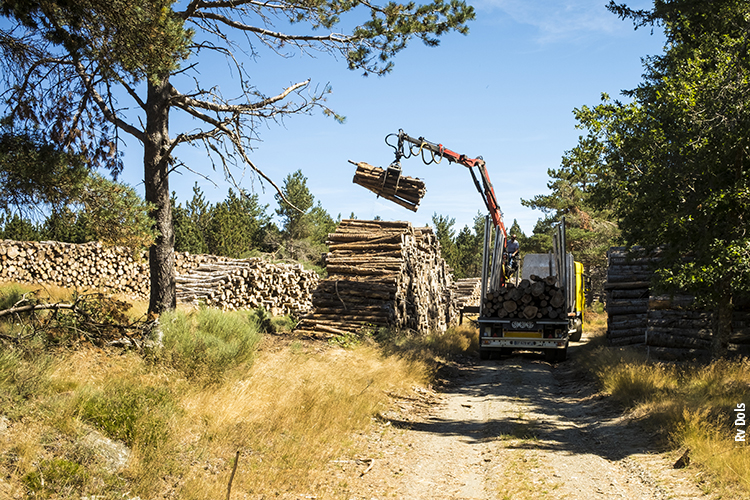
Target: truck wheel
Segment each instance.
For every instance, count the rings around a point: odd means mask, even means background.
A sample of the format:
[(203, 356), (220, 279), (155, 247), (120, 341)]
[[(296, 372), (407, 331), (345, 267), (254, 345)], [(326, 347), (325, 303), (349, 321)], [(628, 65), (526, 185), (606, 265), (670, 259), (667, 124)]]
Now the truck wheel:
[(511, 348), (500, 348), (499, 353), (500, 356), (510, 356), (512, 353), (513, 352)]
[(557, 355), (556, 357), (556, 361), (561, 362), (562, 362), (566, 361), (567, 357), (567, 352), (568, 348), (567, 346), (562, 350), (558, 350), (556, 351)]
[(491, 353), (489, 350), (480, 348), (479, 350), (479, 354), (480, 360), (489, 360), (490, 358)]
[(574, 333), (570, 335), (569, 340), (573, 342), (578, 342), (581, 340), (583, 327), (582, 323), (580, 319), (581, 318), (577, 318), (574, 323), (575, 329)]

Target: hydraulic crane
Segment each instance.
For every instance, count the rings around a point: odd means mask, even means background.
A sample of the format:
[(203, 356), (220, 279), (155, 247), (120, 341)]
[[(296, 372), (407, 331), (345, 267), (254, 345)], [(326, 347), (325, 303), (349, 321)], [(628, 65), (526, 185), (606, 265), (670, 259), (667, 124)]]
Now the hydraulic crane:
[[(386, 135), (385, 142), (395, 150), (395, 160), (388, 168), (387, 176), (401, 175), (400, 159), (420, 155), (425, 164), (438, 163), (444, 158), (453, 163), (457, 163), (469, 169), (476, 188), (482, 197), (491, 219), (495, 228), (501, 231), (505, 240), (507, 233), (500, 208), (491, 182), (487, 171), (485, 162), (481, 157), (475, 158), (470, 158), (446, 148), (442, 145), (428, 141), (422, 137), (415, 138), (408, 135), (402, 129), (396, 134)], [(389, 139), (395, 138), (397, 142), (393, 144)], [(475, 167), (479, 172), (479, 176), (474, 172)], [(427, 152), (431, 156), (426, 156)]]

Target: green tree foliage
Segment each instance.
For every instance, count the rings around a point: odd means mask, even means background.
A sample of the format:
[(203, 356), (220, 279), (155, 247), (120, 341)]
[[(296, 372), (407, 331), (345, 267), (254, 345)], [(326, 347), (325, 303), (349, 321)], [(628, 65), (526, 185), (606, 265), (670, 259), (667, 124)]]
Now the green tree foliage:
[[(430, 46), (438, 45), (438, 38), (451, 31), (466, 33), (475, 11), (462, 0), (427, 0), (426, 4), (387, 2), (381, 5), (350, 0), (306, 2), (207, 1), (137, 0), (85, 0), (55, 1), (13, 0), (0, 3), (0, 13), (17, 25), (0, 29), (0, 61), (9, 91), (3, 95), (9, 110), (7, 121), (18, 129), (39, 129), (47, 138), (116, 172), (122, 167), (117, 151), (120, 132), (128, 134), (143, 145), (145, 198), (154, 208), (152, 212), (158, 236), (150, 251), (151, 271), (150, 311), (158, 313), (175, 307), (172, 218), (168, 174), (178, 165), (176, 150), (181, 145), (204, 146), (213, 164), (228, 174), (232, 166), (249, 167), (280, 193), (276, 183), (248, 158), (262, 123), (289, 115), (319, 110), (339, 118), (324, 102), (330, 87), (313, 88), (309, 79), (270, 91), (251, 87), (254, 59), (262, 47), (280, 54), (322, 52), (343, 58), (350, 69), (381, 75), (391, 71), (393, 58), (415, 37)], [(226, 59), (231, 75), (199, 70), (201, 59), (215, 63), (218, 56)], [(190, 118), (189, 131), (172, 132), (169, 125), (181, 122), (172, 114)], [(238, 90), (234, 96), (218, 86), (232, 77)]]
[(88, 168), (80, 155), (71, 154), (54, 145), (44, 141), (40, 136), (28, 134), (12, 134), (7, 132), (0, 135), (0, 208), (3, 212), (24, 214), (62, 207), (80, 195), (88, 175)]
[(455, 236), (455, 231), (453, 228), (456, 219), (434, 213), (432, 217), (432, 222), (434, 226), (434, 232), (440, 243), (441, 251), (442, 256), (450, 267), (456, 271), (458, 262), (458, 255), (456, 243), (454, 240)]
[[(146, 205), (131, 187), (106, 179), (100, 175), (90, 173), (81, 156), (66, 153), (35, 136), (5, 134), (0, 139), (0, 208), (3, 213), (3, 236), (8, 239), (31, 240), (45, 239), (79, 243), (90, 241), (100, 241), (107, 244), (129, 247), (135, 251), (152, 244), (155, 235)], [(34, 224), (33, 219), (44, 219), (41, 224)]]
[(227, 197), (224, 201), (213, 206), (210, 211), (208, 228), (206, 235), (206, 242), (210, 253), (232, 257), (241, 257), (245, 256), (254, 249), (260, 248), (264, 243), (266, 229), (270, 222), (270, 216), (266, 214), (267, 206), (260, 205), (257, 194), (249, 194), (243, 191), (237, 194), (230, 188)]
[(631, 104), (607, 101), (592, 109), (583, 108), (578, 116), (583, 126), (601, 139), (600, 158), (604, 166), (597, 189), (600, 205), (615, 210), (624, 238), (629, 242), (655, 247), (664, 245), (661, 284), (675, 290), (686, 290), (716, 307), (718, 320), (713, 347), (715, 357), (725, 354), (731, 329), (731, 315), (737, 295), (750, 291), (750, 167), (750, 53), (747, 48), (750, 38), (750, 4), (734, 0), (718, 0), (710, 2), (681, 1), (655, 1), (653, 10), (635, 11), (613, 2), (608, 7), (623, 17), (632, 18), (638, 26), (659, 24), (664, 27), (668, 43), (666, 53), (646, 60), (644, 79), (638, 88), (626, 94), (634, 100)]
[(300, 169), (286, 176), (280, 193), (275, 196), (279, 206), (276, 210), (276, 214), (282, 221), (281, 229), (284, 236), (287, 240), (298, 240), (306, 238), (312, 233), (312, 226), (309, 211), (314, 205), (314, 197), (307, 186), (307, 179)]
[[(337, 223), (323, 208), (319, 201), (315, 204), (315, 198), (307, 186), (307, 179), (300, 169), (286, 176), (280, 193), (275, 196), (279, 206), (276, 210), (276, 214), (281, 220), (281, 232), (277, 235), (282, 241), (271, 241), (271, 245), (280, 250), (283, 256), (316, 263), (320, 263), (320, 254), (327, 252), (326, 242), (327, 234), (335, 231)], [(269, 240), (274, 240), (271, 230)]]
[[(545, 216), (537, 222), (532, 235), (522, 247), (537, 253), (545, 253), (551, 251), (554, 228), (565, 216), (567, 242), (576, 259), (584, 264), (586, 268), (606, 265), (606, 250), (614, 244), (619, 235), (619, 230), (611, 210), (607, 207), (595, 207), (592, 197), (604, 167), (601, 156), (602, 146), (600, 139), (593, 130), (586, 135), (579, 137), (579, 144), (564, 154), (560, 169), (549, 169), (548, 174), (551, 179), (546, 186), (551, 190), (549, 194), (536, 196), (529, 200), (521, 200), (523, 205), (543, 212)], [(584, 113), (576, 109), (576, 117), (581, 120)]]
[(265, 250), (267, 234), (275, 229), (267, 212), (268, 206), (259, 204), (258, 195), (241, 191), (237, 193), (230, 188), (226, 199), (214, 205), (207, 202), (201, 188), (196, 184), (193, 188), (193, 198), (184, 206), (178, 205), (174, 192), (172, 198), (175, 241), (175, 250), (193, 253), (205, 253), (236, 258), (246, 257), (251, 253)]
[(477, 277), (481, 276), (485, 217), (479, 212), (474, 220), (474, 225), (472, 229), (468, 226), (464, 226), (455, 237), (455, 244), (457, 255), (456, 264), (454, 268), (454, 277), (458, 279), (470, 277)]

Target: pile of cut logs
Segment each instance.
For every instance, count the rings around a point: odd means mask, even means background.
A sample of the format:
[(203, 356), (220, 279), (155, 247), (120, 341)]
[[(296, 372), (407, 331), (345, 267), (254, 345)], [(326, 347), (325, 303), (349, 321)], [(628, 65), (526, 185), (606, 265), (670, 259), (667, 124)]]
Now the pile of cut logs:
[(363, 327), (389, 327), (414, 330), (418, 332), (443, 331), (457, 319), (457, 310), (452, 291), (452, 278), (440, 253), (439, 242), (430, 228), (415, 228), (408, 222), (343, 220), (335, 232), (328, 235), (329, 252), (325, 258), (329, 278), (321, 281), (312, 296), (313, 312), (300, 320), (296, 332), (317, 336), (343, 335), (360, 332)]
[(607, 280), (604, 286), (607, 295), (608, 329), (607, 334), (610, 344), (615, 345), (641, 344), (645, 342), (645, 334), (647, 326), (651, 278), (653, 274), (652, 265), (659, 258), (647, 254), (643, 247), (612, 247), (608, 252), (608, 263)]
[(412, 211), (416, 212), (419, 204), (426, 192), (424, 181), (419, 179), (401, 175), (400, 169), (390, 167), (386, 170), (361, 162), (356, 163), (349, 161), (357, 166), (353, 182), (364, 187), (380, 196)]
[(481, 299), (481, 278), (475, 277), (470, 278), (465, 278), (457, 280), (454, 285), (454, 294), (459, 308), (466, 306), (478, 306)]
[[(275, 315), (309, 311), (311, 304), (311, 295), (318, 278), (314, 272), (304, 270), (297, 264), (272, 264), (259, 259), (235, 260), (209, 255), (199, 255), (175, 252), (178, 300), (185, 302), (202, 302), (209, 306), (232, 309), (264, 307)], [(81, 290), (101, 289), (125, 294), (141, 300), (148, 298), (150, 285), (147, 252), (136, 256), (127, 248), (106, 246), (99, 243), (75, 244), (56, 242), (23, 242), (4, 240), (0, 242), (0, 281), (53, 285)]]
[(24, 283), (39, 283), (79, 289), (106, 288), (138, 297), (148, 296), (149, 281), (143, 277), (148, 275), (148, 263), (140, 256), (134, 256), (131, 250), (125, 248), (111, 247), (98, 243), (76, 244), (53, 242), (26, 242), (3, 240), (0, 244), (0, 280)]
[[(686, 295), (674, 296), (650, 296), (645, 342), (651, 353), (667, 359), (679, 359), (699, 357), (708, 357), (708, 352), (711, 348), (714, 319), (714, 312), (695, 309), (694, 297)], [(747, 354), (750, 350), (750, 312), (739, 310), (733, 313), (733, 333), (730, 339), (730, 350)]]
[(216, 258), (209, 262), (204, 262), (186, 274), (181, 274), (176, 277), (178, 301), (217, 307), (226, 310), (251, 309), (263, 307), (273, 315), (282, 315), (308, 312), (311, 308), (311, 294), (318, 281), (316, 272), (304, 270), (300, 264), (273, 264), (258, 258), (240, 259)]
[(555, 275), (543, 278), (533, 275), (528, 279), (522, 279), (518, 285), (508, 282), (506, 286), (495, 291), (491, 291), (486, 294), (482, 310), (483, 315), (487, 317), (539, 319), (544, 318), (548, 319), (565, 318), (565, 298), (564, 291), (557, 286), (557, 279)]

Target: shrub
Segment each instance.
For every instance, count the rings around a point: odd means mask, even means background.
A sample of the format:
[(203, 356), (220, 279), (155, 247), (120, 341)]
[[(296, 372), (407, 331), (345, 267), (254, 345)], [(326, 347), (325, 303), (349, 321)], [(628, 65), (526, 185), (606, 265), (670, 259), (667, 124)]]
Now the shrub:
[(240, 365), (250, 362), (261, 337), (256, 323), (248, 315), (237, 312), (225, 312), (215, 309), (203, 308), (196, 312), (186, 313), (177, 311), (164, 313), (161, 318), (161, 326), (163, 334), (163, 347), (149, 349), (148, 356), (152, 362), (166, 365), (180, 372), (189, 379), (199, 379), (206, 383), (213, 383), (221, 381), (227, 371)]

